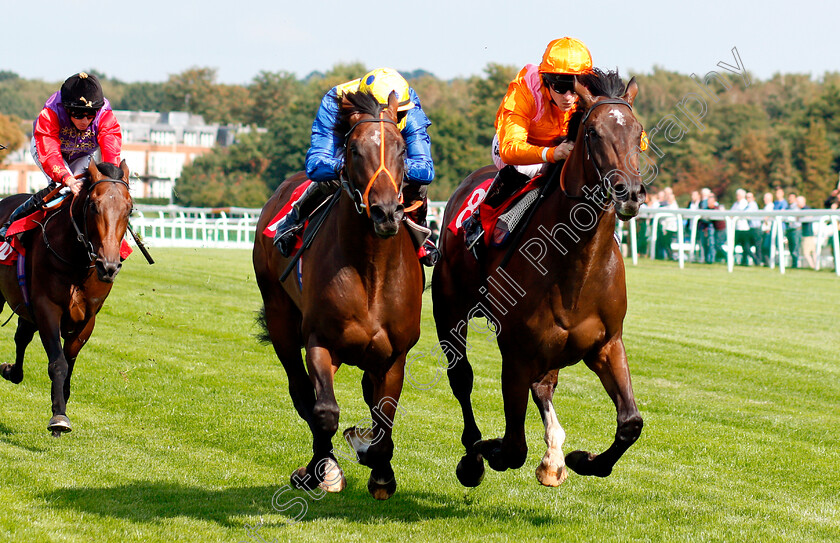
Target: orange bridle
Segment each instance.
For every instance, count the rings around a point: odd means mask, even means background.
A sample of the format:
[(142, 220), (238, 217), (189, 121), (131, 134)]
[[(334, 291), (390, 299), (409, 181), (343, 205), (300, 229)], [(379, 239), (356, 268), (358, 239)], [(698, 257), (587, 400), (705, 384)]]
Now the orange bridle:
[[(399, 198), (401, 204), (403, 200), (400, 187), (397, 183), (395, 177), (385, 164), (385, 131), (380, 129), (380, 140), (379, 144), (380, 152), (380, 165), (367, 182), (364, 194), (355, 189), (356, 194), (360, 194), (361, 202), (357, 202), (357, 197), (351, 191), (348, 183), (344, 182), (345, 188), (353, 199), (357, 206), (357, 210), (361, 213), (360, 207), (365, 209), (369, 218), (370, 216), (369, 194), (373, 185), (381, 173), (385, 173)], [(349, 137), (356, 127), (363, 123), (389, 123), (398, 127), (398, 124), (393, 120), (384, 117), (384, 111), (380, 111), (379, 118), (373, 119), (363, 119), (354, 124), (347, 133), (345, 137), (345, 142), (349, 141)]]

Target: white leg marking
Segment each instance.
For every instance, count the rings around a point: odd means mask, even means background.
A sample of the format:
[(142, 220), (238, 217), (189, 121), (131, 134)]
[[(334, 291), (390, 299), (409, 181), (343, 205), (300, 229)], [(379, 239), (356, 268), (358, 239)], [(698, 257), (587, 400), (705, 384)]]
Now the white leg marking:
[(557, 486), (563, 482), (567, 475), (565, 467), (565, 460), (562, 448), (566, 437), (565, 432), (560, 424), (553, 406), (550, 402), (548, 408), (545, 414), (545, 434), (544, 439), (547, 446), (547, 450), (536, 470), (536, 475), (541, 484), (548, 486)]

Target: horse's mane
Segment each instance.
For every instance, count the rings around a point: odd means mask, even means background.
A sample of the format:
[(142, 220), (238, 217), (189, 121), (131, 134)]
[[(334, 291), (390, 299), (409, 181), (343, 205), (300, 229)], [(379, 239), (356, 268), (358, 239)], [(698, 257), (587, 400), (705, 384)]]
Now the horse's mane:
[[(626, 88), (625, 84), (619, 75), (617, 71), (604, 71), (598, 68), (593, 68), (592, 72), (579, 76), (579, 81), (583, 85), (591, 92), (593, 96), (600, 96), (610, 98), (619, 98), (624, 95)], [(578, 108), (571, 117), (568, 124), (568, 132), (566, 139), (573, 142), (577, 136), (581, 121), (585, 112), (585, 108)]]
[(344, 133), (350, 128), (349, 121), (349, 117), (354, 114), (360, 113), (378, 117), (383, 108), (371, 93), (363, 91), (347, 92), (342, 98), (339, 98), (340, 116), (340, 121), (336, 128), (339, 132)]
[(617, 71), (609, 71), (605, 72), (598, 68), (594, 68), (592, 72), (581, 76), (579, 81), (595, 96), (602, 96), (610, 98), (619, 98), (625, 93), (625, 85)]
[(121, 169), (115, 165), (111, 163), (107, 162), (101, 162), (97, 164), (97, 169), (104, 175), (109, 178), (119, 180), (123, 178), (123, 173)]

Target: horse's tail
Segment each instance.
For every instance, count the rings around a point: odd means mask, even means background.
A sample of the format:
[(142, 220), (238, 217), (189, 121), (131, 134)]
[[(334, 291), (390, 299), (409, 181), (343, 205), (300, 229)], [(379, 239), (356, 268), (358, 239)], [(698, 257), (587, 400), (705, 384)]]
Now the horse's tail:
[(255, 321), (259, 328), (259, 330), (254, 335), (258, 342), (261, 344), (267, 345), (272, 343), (268, 330), (265, 307), (264, 305), (256, 312)]

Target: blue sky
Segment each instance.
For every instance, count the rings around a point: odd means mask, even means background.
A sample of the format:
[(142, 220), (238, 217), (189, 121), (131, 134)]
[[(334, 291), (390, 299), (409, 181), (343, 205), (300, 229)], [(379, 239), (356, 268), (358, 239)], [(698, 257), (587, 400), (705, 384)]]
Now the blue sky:
[(9, 70), (28, 78), (60, 81), (79, 70), (92, 68), (125, 81), (161, 81), (192, 66), (216, 68), (220, 83), (248, 83), (261, 71), (288, 71), (302, 77), (315, 70), (325, 71), (338, 62), (361, 62), (368, 67), (390, 66), (400, 70), (426, 69), (442, 79), (481, 74), (489, 62), (519, 66), (539, 60), (549, 40), (567, 35), (579, 38), (590, 47), (597, 67), (650, 72), (654, 65), (683, 73), (706, 73), (722, 61), (733, 64), (732, 48), (736, 47), (746, 68), (758, 79), (767, 79), (777, 72), (821, 75), (826, 71), (840, 71), (840, 2), (807, 0), (762, 3), (712, 0), (684, 3), (661, 0), (630, 2), (577, 2), (518, 0), (496, 1), (419, 0), (412, 2), (249, 0), (191, 2), (187, 5), (172, 1), (116, 2), (71, 0), (30, 2), (19, 0), (3, 7), (3, 30), (0, 34), (0, 70)]

